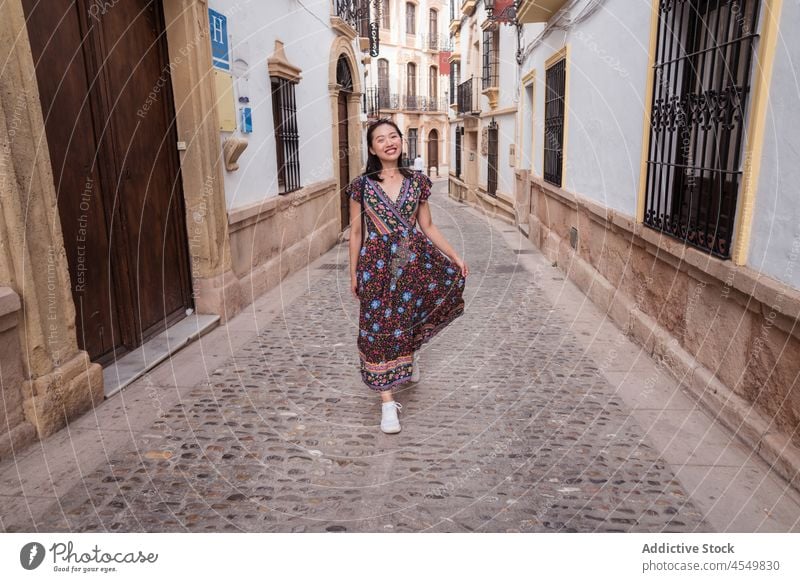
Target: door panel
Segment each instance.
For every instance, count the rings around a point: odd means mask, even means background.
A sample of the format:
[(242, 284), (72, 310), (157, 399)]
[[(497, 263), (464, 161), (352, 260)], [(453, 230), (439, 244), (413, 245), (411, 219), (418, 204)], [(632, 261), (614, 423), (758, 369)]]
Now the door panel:
[(165, 320), (186, 310), (188, 290), (186, 269), (175, 268), (186, 264), (185, 237), (181, 199), (182, 195), (176, 161), (176, 137), (174, 132), (168, 61), (164, 53), (160, 10), (153, 0), (131, 0), (118, 4), (102, 16), (101, 25), (104, 60), (102, 74), (106, 81), (114, 155), (118, 174), (115, 202), (120, 207), (124, 225), (131, 289), (135, 290), (133, 309), (138, 321), (134, 334), (143, 338), (165, 329)]
[(111, 11), (98, 12), (90, 0), (23, 0), (36, 70), (58, 200), (58, 205), (77, 313), (78, 342), (93, 360), (105, 363), (134, 348), (182, 316), (192, 304), (186, 232), (166, 40), (160, 3), (152, 0), (129, 0), (116, 3)]
[(95, 358), (110, 352), (121, 339), (115, 291), (119, 286), (113, 276), (109, 251), (109, 228), (111, 212), (104, 198), (104, 180), (109, 177), (101, 174), (103, 158), (99, 132), (95, 124), (98, 103), (90, 96), (90, 86), (93, 79), (84, 52), (90, 42), (88, 32), (81, 25), (78, 10), (73, 0), (51, 0), (46, 4), (37, 0), (23, 0), (35, 67), (57, 197), (57, 202), (71, 280), (72, 294), (76, 309), (76, 324), (79, 344)]

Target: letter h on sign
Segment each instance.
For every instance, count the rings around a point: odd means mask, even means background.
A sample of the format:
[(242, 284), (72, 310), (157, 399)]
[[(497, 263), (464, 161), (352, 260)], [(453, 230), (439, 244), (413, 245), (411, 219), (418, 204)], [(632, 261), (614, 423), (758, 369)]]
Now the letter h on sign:
[(209, 8), (209, 18), (213, 66), (219, 69), (226, 70), (230, 70), (230, 63), (228, 33), (227, 28), (227, 17)]

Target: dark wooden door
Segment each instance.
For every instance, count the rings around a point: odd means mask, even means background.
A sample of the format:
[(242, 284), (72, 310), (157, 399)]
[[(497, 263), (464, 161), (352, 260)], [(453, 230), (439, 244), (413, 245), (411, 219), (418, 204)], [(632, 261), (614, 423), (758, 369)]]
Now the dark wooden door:
[(349, 201), (344, 189), (350, 183), (349, 164), (348, 110), (348, 104), (347, 100), (350, 94), (350, 92), (340, 91), (338, 97), (338, 117), (337, 121), (338, 135), (339, 182), (341, 205), (341, 212), (343, 223), (340, 230), (344, 230), (348, 226), (350, 221), (349, 208)]
[(434, 129), (429, 132), (428, 143), (428, 159), (427, 168), (429, 172), (433, 167), (436, 171), (436, 175), (438, 176), (438, 164), (439, 166), (438, 157), (439, 150), (438, 139), (438, 131)]
[(129, 0), (115, 4), (113, 9), (102, 11), (90, 0), (23, 0), (35, 64), (58, 200), (59, 213), (71, 278), (79, 343), (95, 361), (106, 362), (134, 348), (185, 315), (186, 309), (192, 306), (183, 204), (167, 51), (160, 3), (153, 0)]

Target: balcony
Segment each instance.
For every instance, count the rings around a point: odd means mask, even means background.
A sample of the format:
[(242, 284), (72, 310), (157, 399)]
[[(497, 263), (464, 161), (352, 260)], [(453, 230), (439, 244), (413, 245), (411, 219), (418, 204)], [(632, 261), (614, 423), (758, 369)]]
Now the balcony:
[(366, 90), (363, 100), (363, 112), (371, 119), (375, 119), (383, 116), (383, 112), (389, 111), (393, 109), (398, 109), (398, 102), (397, 95), (394, 95), (395, 99), (393, 100), (388, 88), (382, 87), (371, 87)]
[(450, 0), (450, 21), (449, 28), (450, 34), (454, 34), (456, 30), (460, 29), (460, 14), (456, 6), (455, 0)]
[(447, 104), (445, 99), (436, 97), (432, 98), (423, 96), (411, 95), (404, 95), (402, 99), (402, 108), (407, 111), (416, 112), (445, 112), (447, 108)]
[(517, 15), (517, 21), (520, 23), (545, 23), (567, 3), (567, 0), (521, 0), (516, 11)]
[(454, 47), (454, 43), (450, 36), (438, 34), (422, 34), (422, 49), (427, 51), (440, 52), (452, 52)]
[(334, 0), (334, 14), (331, 19), (331, 24), (335, 31), (351, 39), (357, 36), (368, 39), (369, 35), (369, 0)]
[[(465, 16), (470, 16), (476, 11), (477, 0), (462, 0), (461, 7), (461, 11)], [(456, 1), (452, 0), (450, 1)]]
[(458, 85), (457, 109), (458, 114), (465, 115), (480, 114), (480, 97), (478, 84), (473, 76), (468, 80), (463, 82)]

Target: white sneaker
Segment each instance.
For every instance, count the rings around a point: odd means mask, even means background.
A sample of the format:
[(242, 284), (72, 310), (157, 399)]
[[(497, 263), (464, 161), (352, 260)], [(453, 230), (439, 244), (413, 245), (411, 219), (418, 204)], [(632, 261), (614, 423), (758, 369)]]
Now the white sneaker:
[(412, 373), (409, 381), (416, 383), (420, 380), (420, 369), (418, 361), (419, 357), (417, 352), (414, 352), (413, 357), (412, 369)]
[(389, 434), (399, 433), (401, 429), (397, 412), (402, 409), (402, 405), (394, 401), (382, 403), (382, 418), (380, 427), (383, 432)]

